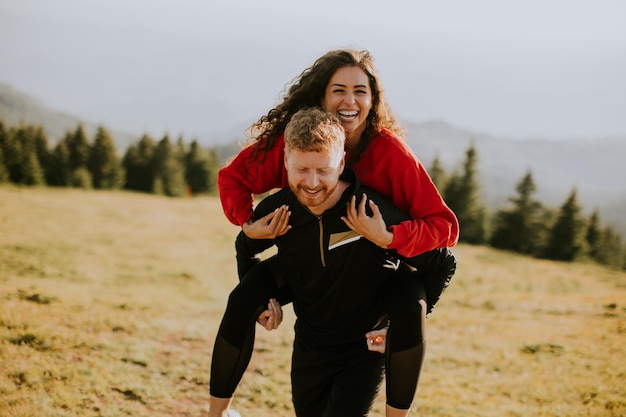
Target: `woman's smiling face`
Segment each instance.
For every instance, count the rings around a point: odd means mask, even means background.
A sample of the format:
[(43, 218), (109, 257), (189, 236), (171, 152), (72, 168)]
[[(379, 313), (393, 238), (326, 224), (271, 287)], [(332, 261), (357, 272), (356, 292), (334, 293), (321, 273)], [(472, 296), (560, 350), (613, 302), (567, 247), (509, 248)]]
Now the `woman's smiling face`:
[(367, 117), (372, 107), (372, 93), (367, 75), (361, 68), (354, 66), (347, 66), (338, 69), (332, 76), (326, 88), (323, 103), (323, 108), (337, 116), (341, 122), (346, 133), (346, 144), (348, 148), (354, 146), (358, 141), (366, 126)]

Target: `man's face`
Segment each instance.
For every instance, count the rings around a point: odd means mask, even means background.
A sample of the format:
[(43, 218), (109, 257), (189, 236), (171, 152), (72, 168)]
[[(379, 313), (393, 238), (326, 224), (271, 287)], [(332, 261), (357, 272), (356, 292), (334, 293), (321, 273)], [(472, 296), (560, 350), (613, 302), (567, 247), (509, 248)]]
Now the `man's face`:
[(344, 150), (330, 150), (319, 152), (292, 150), (285, 153), (285, 165), (287, 169), (289, 186), (300, 202), (315, 214), (321, 214), (336, 203), (339, 197), (334, 195), (339, 179), (344, 167)]

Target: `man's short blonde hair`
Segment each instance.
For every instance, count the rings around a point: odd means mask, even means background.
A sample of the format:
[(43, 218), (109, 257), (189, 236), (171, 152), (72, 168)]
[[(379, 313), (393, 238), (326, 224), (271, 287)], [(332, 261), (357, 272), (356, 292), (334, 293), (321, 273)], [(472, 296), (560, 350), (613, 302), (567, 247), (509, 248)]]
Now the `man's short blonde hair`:
[(341, 123), (337, 117), (333, 114), (316, 107), (314, 108), (307, 108), (300, 110), (294, 114), (286, 126), (284, 135), (286, 147), (286, 151), (295, 150), (307, 152), (318, 152), (335, 150), (343, 152), (345, 144), (345, 132)]

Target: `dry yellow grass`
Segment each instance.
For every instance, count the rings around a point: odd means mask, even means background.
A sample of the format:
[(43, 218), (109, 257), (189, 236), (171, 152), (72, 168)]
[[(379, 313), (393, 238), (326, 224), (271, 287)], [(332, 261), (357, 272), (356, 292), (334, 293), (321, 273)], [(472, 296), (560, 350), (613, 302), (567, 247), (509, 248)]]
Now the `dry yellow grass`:
[[(210, 357), (214, 338), (229, 292), (236, 282), (233, 241), (237, 229), (226, 221), (216, 198), (171, 199), (143, 194), (56, 189), (31, 189), (2, 186), (0, 190), (0, 417), (201, 416), (207, 413)], [(626, 416), (626, 275), (595, 266), (541, 261), (484, 248), (460, 245), (455, 251), (459, 262), (458, 273), (428, 323), (429, 342), (426, 363), (411, 416), (475, 416)], [(288, 322), (275, 332), (258, 331), (254, 359), (237, 392), (235, 406), (245, 417), (292, 416), (289, 376), (293, 313), (288, 311)], [(385, 399), (380, 395), (371, 416), (380, 416)]]

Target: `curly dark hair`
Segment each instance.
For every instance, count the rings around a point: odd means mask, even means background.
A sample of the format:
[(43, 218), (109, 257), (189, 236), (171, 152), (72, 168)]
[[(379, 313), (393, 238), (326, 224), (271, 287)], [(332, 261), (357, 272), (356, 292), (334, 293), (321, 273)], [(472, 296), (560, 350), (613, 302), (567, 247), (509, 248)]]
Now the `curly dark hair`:
[(372, 107), (366, 119), (366, 127), (353, 153), (354, 157), (349, 163), (353, 163), (358, 160), (374, 137), (384, 128), (388, 129), (404, 138), (404, 131), (399, 125), (388, 104), (374, 64), (374, 57), (366, 50), (341, 49), (330, 51), (316, 60), (312, 66), (306, 69), (287, 86), (282, 103), (273, 108), (250, 127), (254, 141), (250, 159), (263, 162), (265, 152), (271, 149), (293, 115), (299, 110), (309, 107), (321, 107), (324, 97), (326, 88), (332, 76), (338, 69), (348, 66), (360, 67), (367, 75), (372, 93)]

